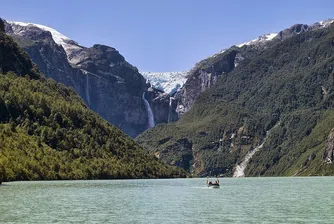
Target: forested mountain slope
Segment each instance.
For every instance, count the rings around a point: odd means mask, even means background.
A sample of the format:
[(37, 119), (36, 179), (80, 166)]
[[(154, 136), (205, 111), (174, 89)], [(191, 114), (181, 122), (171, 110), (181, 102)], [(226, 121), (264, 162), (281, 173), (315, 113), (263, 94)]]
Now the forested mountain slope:
[(237, 63), (233, 65), (234, 69), (221, 73), (215, 84), (198, 96), (190, 110), (183, 115), (179, 121), (171, 124), (158, 125), (139, 136), (136, 141), (167, 163), (180, 166), (198, 175), (217, 174), (232, 175), (237, 165), (242, 162), (246, 154), (264, 142), (263, 146), (250, 160), (244, 174), (251, 176), (266, 175), (327, 175), (334, 174), (334, 165), (328, 161), (333, 160), (330, 134), (334, 124), (333, 118), (334, 114), (333, 106), (334, 88), (334, 28), (333, 23), (328, 27), (321, 29), (314, 27), (310, 29), (297, 25), (280, 33), (271, 42), (258, 45), (243, 45), (239, 47), (233, 47), (215, 56), (202, 61), (198, 66), (210, 69), (232, 56)]

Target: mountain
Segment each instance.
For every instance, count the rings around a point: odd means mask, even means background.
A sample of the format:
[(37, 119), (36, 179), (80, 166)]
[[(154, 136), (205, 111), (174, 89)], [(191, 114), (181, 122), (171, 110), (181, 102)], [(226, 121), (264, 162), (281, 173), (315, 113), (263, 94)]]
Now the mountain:
[(224, 50), (198, 63), (188, 74), (188, 78), (183, 87), (174, 97), (180, 120), (169, 124), (160, 124), (137, 137), (136, 141), (150, 152), (169, 164), (182, 167), (196, 175), (254, 176), (263, 175), (271, 176), (284, 175), (334, 175), (332, 134), (334, 112), (332, 101), (333, 93), (334, 57), (332, 53), (334, 48), (334, 27), (332, 19), (311, 25), (297, 24), (276, 34), (263, 35), (256, 39)]
[(139, 73), (137, 68), (128, 63), (120, 53), (114, 48), (97, 44), (89, 48), (80, 45), (74, 41), (55, 30), (49, 27), (37, 24), (18, 22), (5, 22), (6, 33), (12, 37), (26, 52), (34, 62), (46, 76), (73, 88), (85, 101), (87, 105), (105, 119), (118, 127), (129, 135), (134, 137), (148, 128), (149, 117), (142, 96), (149, 86), (146, 82), (145, 78)]
[[(185, 172), (166, 165), (147, 153), (130, 138), (116, 127), (110, 124), (88, 108), (83, 100), (73, 89), (66, 86), (42, 75), (36, 65), (31, 62), (27, 54), (8, 36), (4, 32), (4, 23), (0, 19), (0, 152), (0, 181), (29, 180), (97, 179), (122, 178), (148, 178), (185, 176)], [(50, 34), (38, 30), (39, 34), (49, 42)], [(97, 49), (103, 51), (108, 49), (97, 45), (94, 49), (90, 49), (86, 51)], [(64, 52), (56, 46), (55, 54)], [(25, 42), (25, 44), (44, 44), (40, 42)]]
[(271, 33), (262, 35), (255, 39), (241, 44), (238, 44), (228, 49), (221, 50), (220, 52), (196, 64), (194, 68), (189, 71), (187, 75), (187, 79), (181, 90), (176, 93), (175, 96), (176, 107), (174, 109), (180, 118), (185, 112), (189, 111), (199, 95), (207, 89), (214, 85), (222, 74), (228, 73), (234, 70), (238, 65), (244, 58), (239, 49), (245, 46), (253, 47), (254, 51), (266, 48), (269, 43), (279, 40), (282, 41), (293, 36), (307, 31), (328, 28), (333, 23), (333, 19), (328, 19), (328, 20), (315, 23), (310, 26), (305, 24), (298, 24), (277, 33)]

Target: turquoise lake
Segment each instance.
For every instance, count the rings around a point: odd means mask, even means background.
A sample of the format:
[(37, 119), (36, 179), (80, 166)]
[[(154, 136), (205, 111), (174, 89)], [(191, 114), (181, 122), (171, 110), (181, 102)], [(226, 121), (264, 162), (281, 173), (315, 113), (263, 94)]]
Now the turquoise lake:
[(83, 181), (58, 181), (16, 182), (4, 183), (0, 187), (0, 223), (151, 223), (300, 223), (334, 223), (334, 177), (304, 177), (260, 178), (220, 178), (221, 189), (210, 189), (205, 186), (205, 179), (169, 179), (147, 180), (105, 180)]

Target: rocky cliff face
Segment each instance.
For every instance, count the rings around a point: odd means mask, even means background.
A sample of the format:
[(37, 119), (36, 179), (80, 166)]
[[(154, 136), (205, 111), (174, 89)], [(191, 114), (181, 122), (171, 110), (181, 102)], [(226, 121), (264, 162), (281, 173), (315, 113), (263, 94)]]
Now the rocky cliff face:
[(152, 88), (151, 87), (151, 91), (148, 91), (147, 97), (152, 107), (152, 110), (154, 115), (155, 121), (157, 124), (162, 123), (168, 123), (173, 122), (178, 120), (178, 115), (176, 112), (177, 102), (173, 96), (159, 90)]
[(328, 20), (315, 23), (311, 25), (303, 24), (296, 24), (282, 31), (280, 31), (274, 39), (278, 39), (282, 41), (289, 38), (302, 33), (304, 32), (321, 29), (326, 28), (327, 28), (332, 24), (334, 20), (332, 19), (328, 19)]
[(5, 31), (5, 27), (4, 22), (0, 17), (0, 32), (4, 32)]
[(81, 70), (84, 75), (86, 89), (85, 96), (87, 102), (89, 106), (103, 117), (120, 128), (131, 136), (135, 136), (146, 129), (147, 123), (147, 115), (142, 98), (142, 94), (147, 88), (146, 80), (139, 74), (137, 69), (125, 61), (124, 57), (120, 55), (118, 51), (113, 48), (101, 45), (95, 45), (91, 48), (84, 48), (76, 59), (73, 55), (71, 61), (76, 61), (75, 65)]
[(49, 77), (68, 86), (72, 86), (81, 96), (84, 96), (85, 90), (84, 80), (80, 80), (83, 75), (81, 71), (77, 69), (72, 67), (67, 60), (67, 55), (63, 48), (59, 45), (55, 43), (50, 32), (46, 31), (34, 26), (27, 27), (23, 27), (18, 25), (11, 25), (6, 22), (6, 33), (14, 38), (14, 39), (28, 54), (33, 61), (35, 63), (39, 66), (40, 70), (44, 73), (46, 77)]
[(183, 87), (180, 91), (175, 94), (175, 100), (177, 103), (176, 111), (180, 117), (181, 116), (190, 109), (199, 95), (201, 93), (215, 84), (220, 76), (233, 70), (235, 66), (235, 59), (238, 52), (234, 50), (233, 50), (221, 55), (216, 55), (211, 58), (204, 60), (199, 63), (189, 72), (187, 80)]
[(114, 48), (102, 45), (95, 45), (89, 48), (83, 47), (52, 29), (47, 27), (31, 24), (10, 22), (5, 24), (7, 34), (13, 37), (17, 42), (28, 54), (46, 76), (54, 79), (68, 86), (72, 86), (76, 91), (86, 102), (89, 107), (111, 123), (117, 126), (132, 137), (134, 137), (146, 129), (148, 120), (142, 98), (142, 94), (148, 87), (145, 80), (135, 67), (126, 62), (123, 56)]

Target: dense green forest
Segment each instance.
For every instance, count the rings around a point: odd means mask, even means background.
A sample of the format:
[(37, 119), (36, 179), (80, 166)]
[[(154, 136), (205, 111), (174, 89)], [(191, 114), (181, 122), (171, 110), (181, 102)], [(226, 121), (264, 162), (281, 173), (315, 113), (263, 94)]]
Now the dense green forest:
[[(179, 164), (187, 155), (189, 159), (189, 167), (184, 167), (198, 175), (215, 174), (233, 175), (233, 167), (240, 162), (247, 152), (263, 142), (268, 130), (268, 138), (262, 150), (254, 155), (246, 171), (246, 175), (251, 176), (266, 175), (270, 176), (285, 175), (334, 175), (334, 164), (325, 164), (322, 157), (325, 150), (325, 142), (330, 131), (334, 126), (333, 116), (334, 78), (334, 24), (330, 28), (302, 33), (284, 41), (273, 40), (271, 44), (263, 48), (245, 45), (241, 49), (234, 47), (229, 50), (238, 51), (244, 58), (232, 72), (223, 74), (215, 85), (200, 95), (191, 109), (176, 123), (159, 125), (137, 137), (136, 141), (152, 153), (156, 153), (167, 163)], [(181, 147), (176, 143), (185, 137), (191, 146), (182, 154), (177, 150)], [(198, 66), (210, 67), (218, 57), (213, 57), (202, 62)], [(228, 54), (228, 50), (222, 54)]]
[(111, 125), (89, 109), (78, 95), (71, 89), (50, 79), (45, 78), (32, 63), (28, 57), (11, 38), (4, 34), (2, 21), (0, 19), (0, 181), (27, 180), (43, 180), (129, 178), (185, 177), (186, 173), (182, 170), (166, 165), (139, 147), (136, 143), (117, 128)]

